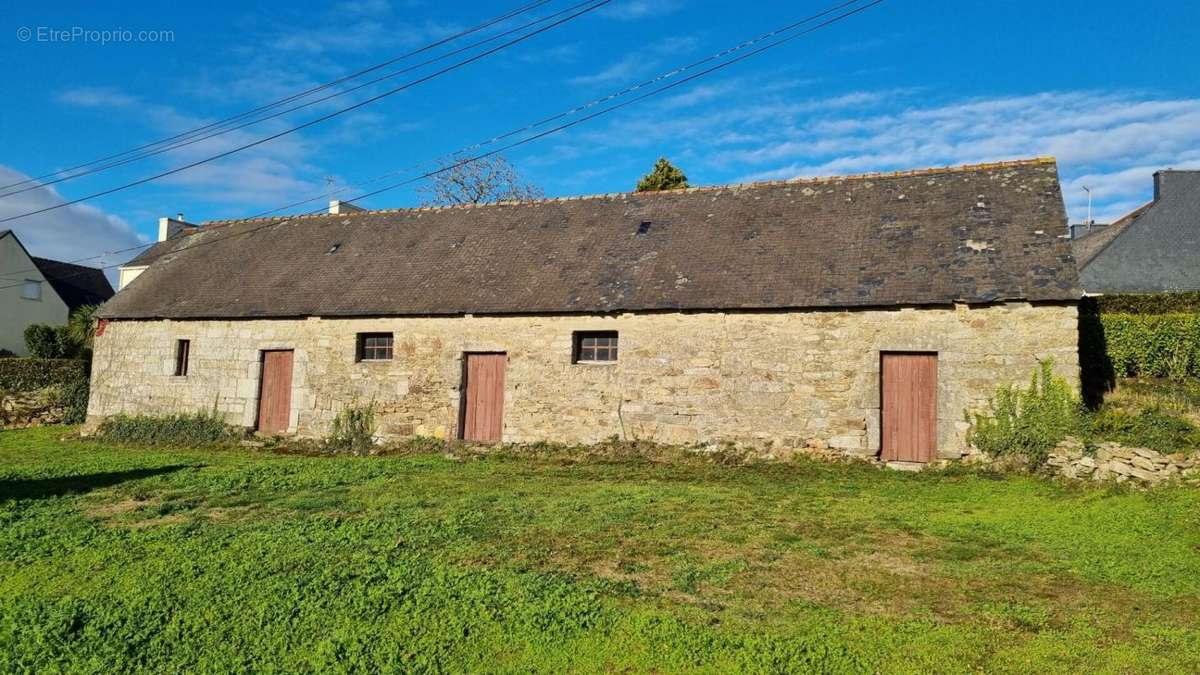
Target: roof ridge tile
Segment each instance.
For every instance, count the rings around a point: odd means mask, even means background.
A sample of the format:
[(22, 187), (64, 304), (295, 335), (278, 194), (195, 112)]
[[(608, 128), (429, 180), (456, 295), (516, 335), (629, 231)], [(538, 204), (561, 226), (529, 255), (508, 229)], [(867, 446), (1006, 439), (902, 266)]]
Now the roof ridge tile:
[(351, 218), (390, 213), (407, 212), (437, 212), (451, 210), (463, 210), (510, 206), (528, 206), (575, 201), (614, 199), (635, 196), (653, 198), (657, 197), (700, 192), (713, 192), (763, 188), (787, 185), (807, 185), (828, 184), (860, 180), (886, 179), (932, 175), (942, 175), (1055, 164), (1057, 160), (1052, 156), (1040, 156), (1032, 158), (882, 172), (755, 181), (642, 192), (635, 191), (563, 196), (529, 200), (505, 200), (494, 202), (437, 206), (397, 207), (378, 209), (368, 209), (342, 214), (331, 214), (323, 212), (291, 215), (205, 221), (202, 228), (235, 224), (338, 216)]

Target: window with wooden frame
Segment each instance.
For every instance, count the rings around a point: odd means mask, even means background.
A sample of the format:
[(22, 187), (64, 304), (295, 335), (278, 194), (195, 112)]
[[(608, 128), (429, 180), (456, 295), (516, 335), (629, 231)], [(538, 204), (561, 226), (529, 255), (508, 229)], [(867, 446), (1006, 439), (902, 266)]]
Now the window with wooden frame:
[(615, 363), (618, 358), (618, 333), (614, 331), (582, 331), (574, 333), (573, 363)]
[(189, 363), (190, 351), (190, 340), (182, 339), (176, 341), (175, 362), (175, 376), (180, 377), (187, 376)]
[(360, 362), (365, 361), (384, 361), (393, 359), (393, 333), (358, 333), (357, 338), (356, 360)]

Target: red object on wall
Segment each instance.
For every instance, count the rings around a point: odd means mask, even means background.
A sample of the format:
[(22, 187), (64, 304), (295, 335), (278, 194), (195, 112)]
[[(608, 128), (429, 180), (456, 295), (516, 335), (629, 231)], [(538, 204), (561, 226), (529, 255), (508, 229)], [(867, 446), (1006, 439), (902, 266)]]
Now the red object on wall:
[(110, 320), (104, 319), (98, 319), (95, 331), (95, 336), (99, 337), (103, 335), (106, 328)]

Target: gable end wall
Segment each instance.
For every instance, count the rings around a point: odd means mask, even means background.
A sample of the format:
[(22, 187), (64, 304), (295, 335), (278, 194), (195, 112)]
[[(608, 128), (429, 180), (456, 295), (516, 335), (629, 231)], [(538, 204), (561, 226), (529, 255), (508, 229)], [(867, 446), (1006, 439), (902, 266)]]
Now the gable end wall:
[[(731, 441), (761, 448), (825, 445), (853, 454), (873, 455), (879, 450), (879, 367), (881, 350), (938, 352), (938, 454), (955, 458), (965, 451), (964, 410), (981, 408), (998, 385), (1027, 382), (1039, 359), (1053, 358), (1057, 372), (1078, 386), (1076, 305), (1010, 303), (987, 306), (844, 311), (653, 313), (612, 316), (542, 316), (201, 321), (113, 321), (96, 341), (89, 424), (113, 414), (162, 414), (217, 409), (230, 423), (250, 427), (255, 423), (262, 349), (295, 349), (290, 431), (305, 436), (322, 436), (343, 406), (374, 401), (381, 435), (456, 437), (464, 352), (507, 352), (503, 440), (597, 442), (613, 435), (675, 443)], [(621, 339), (617, 365), (571, 364), (573, 331), (617, 330)], [(355, 333), (391, 331), (395, 337), (395, 359), (389, 362), (355, 363)], [(175, 340), (191, 339), (189, 376), (173, 377)]]

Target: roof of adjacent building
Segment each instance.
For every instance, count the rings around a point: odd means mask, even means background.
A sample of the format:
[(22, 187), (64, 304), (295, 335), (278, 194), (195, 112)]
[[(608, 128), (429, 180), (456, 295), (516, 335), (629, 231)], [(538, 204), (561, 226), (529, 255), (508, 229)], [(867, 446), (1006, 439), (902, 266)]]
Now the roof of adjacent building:
[(1147, 203), (1134, 210), (1109, 224), (1096, 224), (1072, 240), (1072, 247), (1077, 265), (1081, 269), (1086, 265), (1139, 216), (1152, 206), (1152, 203)]
[(919, 305), (1012, 300), (1061, 301), (1080, 297), (1056, 166), (1052, 158), (941, 169), (642, 193), (627, 193), (462, 207), (406, 209), (215, 222), (157, 245), (151, 266), (105, 306), (101, 315), (111, 318), (216, 318), (763, 309)]
[(1167, 170), (1156, 173), (1158, 192), (1156, 199), (1134, 211), (1111, 225), (1076, 241), (1073, 246), (1079, 264), (1081, 285), (1089, 293), (1146, 292), (1200, 290), (1200, 171)]
[[(99, 305), (113, 296), (114, 292), (102, 269), (78, 265), (29, 255), (30, 260), (68, 308), (72, 311), (81, 306), (92, 304)], [(23, 251), (25, 247), (11, 230), (0, 230), (0, 239), (12, 233)]]
[(113, 297), (114, 291), (103, 270), (49, 259), (30, 256), (34, 263), (43, 276), (71, 311), (83, 305), (98, 305)]

